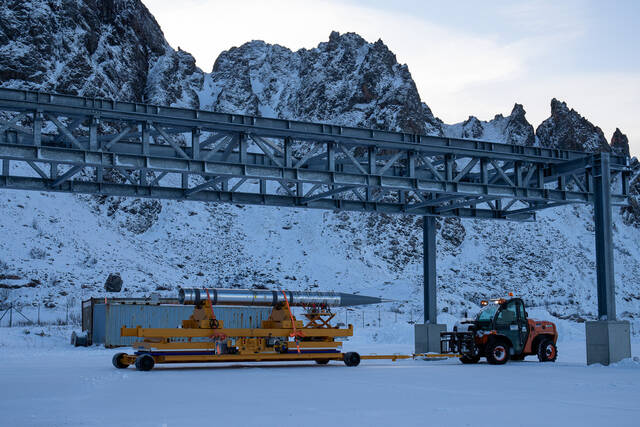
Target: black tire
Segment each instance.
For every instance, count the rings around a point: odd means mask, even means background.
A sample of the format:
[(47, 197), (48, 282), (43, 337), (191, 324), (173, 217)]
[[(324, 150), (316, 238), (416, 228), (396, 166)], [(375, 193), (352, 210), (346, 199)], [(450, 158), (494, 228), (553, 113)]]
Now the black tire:
[(545, 339), (540, 342), (538, 349), (537, 354), (539, 362), (555, 362), (558, 354), (557, 347), (554, 342), (550, 339)]
[(504, 364), (509, 360), (510, 356), (509, 349), (509, 345), (502, 341), (499, 341), (488, 344), (485, 354), (486, 352), (487, 363), (495, 365), (500, 365)]
[(513, 361), (522, 361), (525, 359), (526, 355), (524, 353), (520, 353), (522, 354), (513, 355), (509, 358)]
[(137, 357), (135, 363), (136, 369), (140, 371), (149, 371), (154, 367), (155, 363), (155, 362), (152, 356), (148, 354), (144, 354)]
[(327, 365), (329, 363), (329, 359), (317, 359), (319, 360), (315, 360), (316, 364), (321, 365)]
[(126, 355), (126, 353), (118, 353), (113, 356), (112, 361), (113, 366), (119, 369), (123, 369), (128, 367), (129, 365), (122, 362), (122, 357)]
[(346, 366), (353, 367), (358, 366), (360, 362), (360, 355), (356, 352), (348, 352), (344, 354), (343, 359)]
[(462, 355), (459, 359), (461, 363), (466, 364), (473, 364), (478, 363), (479, 359), (480, 361), (480, 357), (479, 355), (473, 356)]

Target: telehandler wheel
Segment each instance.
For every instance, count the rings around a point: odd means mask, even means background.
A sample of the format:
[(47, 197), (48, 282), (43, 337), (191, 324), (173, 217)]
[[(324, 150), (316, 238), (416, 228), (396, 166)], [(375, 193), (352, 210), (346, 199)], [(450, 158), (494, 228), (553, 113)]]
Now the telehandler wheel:
[(316, 364), (321, 365), (326, 365), (330, 362), (329, 361), (328, 359), (317, 359), (319, 360), (315, 360)]
[(353, 367), (358, 366), (360, 362), (360, 355), (356, 352), (348, 352), (344, 354), (343, 359), (346, 366)]
[(464, 364), (473, 364), (478, 363), (479, 359), (480, 361), (480, 357), (479, 355), (473, 356), (468, 356), (464, 355), (459, 358), (459, 360)]
[(557, 354), (558, 354), (556, 346), (551, 339), (545, 339), (540, 342), (538, 349), (537, 355), (540, 362), (555, 362), (557, 358)]
[(129, 365), (122, 362), (122, 357), (126, 355), (126, 353), (118, 353), (113, 356), (112, 361), (113, 366), (119, 369), (123, 369), (128, 367)]
[(486, 354), (487, 360), (489, 364), (499, 365), (504, 364), (509, 360), (510, 353), (509, 352), (509, 346), (502, 342), (498, 341), (490, 344), (487, 347)]
[(154, 367), (155, 363), (155, 362), (152, 356), (148, 354), (144, 354), (137, 357), (135, 363), (136, 369), (140, 371), (149, 371)]

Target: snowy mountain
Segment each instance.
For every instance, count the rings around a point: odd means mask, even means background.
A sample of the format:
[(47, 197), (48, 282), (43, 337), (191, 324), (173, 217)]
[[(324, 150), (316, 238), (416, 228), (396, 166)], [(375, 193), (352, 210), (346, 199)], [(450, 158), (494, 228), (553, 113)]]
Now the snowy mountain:
[(428, 106), (422, 103), (407, 66), (398, 63), (395, 56), (381, 40), (371, 44), (355, 33), (340, 34), (332, 31), (328, 42), (320, 43), (317, 48), (293, 52), (285, 47), (268, 44), (262, 41), (253, 41), (224, 52), (217, 58), (210, 76), (202, 92), (201, 103), (205, 109), (224, 111), (237, 111), (245, 114), (294, 119), (425, 134), (442, 135), (440, 122), (436, 120)]
[(196, 66), (194, 58), (185, 51), (171, 49), (158, 24), (144, 5), (139, 0), (71, 1), (36, 1), (6, 0), (0, 9), (0, 79), (3, 87), (20, 87), (37, 90), (164, 104), (173, 104), (195, 107), (199, 105), (194, 88), (202, 86), (203, 74)]
[[(422, 234), (420, 218), (310, 211), (259, 207), (5, 191), (0, 193), (0, 235), (13, 237), (0, 240), (0, 299), (47, 303), (49, 316), (58, 316), (70, 300), (104, 295), (103, 283), (110, 273), (119, 272), (124, 280), (122, 296), (143, 295), (156, 291), (173, 296), (178, 286), (280, 286), (293, 289), (324, 289), (384, 296), (403, 301), (383, 308), (389, 317), (393, 311), (403, 322), (420, 319), (422, 307)], [(316, 48), (295, 51), (256, 40), (221, 53), (210, 74), (199, 70), (190, 54), (172, 49), (149, 12), (139, 0), (79, 1), (10, 1), (0, 11), (0, 85), (184, 106), (198, 106), (204, 109), (514, 143), (596, 151), (610, 149), (600, 129), (557, 100), (552, 101), (551, 116), (534, 131), (522, 105), (516, 104), (509, 116), (498, 115), (487, 123), (472, 116), (466, 122), (449, 126), (437, 119), (420, 97), (407, 66), (398, 63), (393, 53), (380, 40), (372, 44), (356, 34), (333, 34)], [(477, 309), (478, 300), (513, 291), (556, 316), (580, 321), (596, 313), (596, 297), (592, 209), (586, 205), (544, 211), (534, 224), (449, 219), (438, 221), (438, 255), (439, 305), (445, 318)], [(616, 213), (614, 233), (619, 314), (632, 321), (640, 315), (640, 229), (636, 227), (639, 209)], [(618, 131), (611, 142), (615, 150), (625, 149), (625, 142)]]
[(522, 105), (516, 103), (514, 106), (510, 115), (505, 118), (502, 114), (498, 114), (490, 121), (481, 121), (474, 116), (470, 116), (468, 120), (454, 125), (443, 125), (445, 135), (449, 137), (486, 140), (495, 141), (512, 144), (532, 146), (535, 144), (535, 134), (533, 126), (529, 123), (525, 117), (526, 113)]
[(602, 131), (599, 127), (595, 126), (573, 109), (569, 109), (566, 103), (553, 98), (551, 102), (551, 116), (540, 124), (536, 130), (536, 134), (541, 146), (545, 147), (569, 149), (574, 150), (594, 152), (605, 151), (611, 151), (606, 139)]

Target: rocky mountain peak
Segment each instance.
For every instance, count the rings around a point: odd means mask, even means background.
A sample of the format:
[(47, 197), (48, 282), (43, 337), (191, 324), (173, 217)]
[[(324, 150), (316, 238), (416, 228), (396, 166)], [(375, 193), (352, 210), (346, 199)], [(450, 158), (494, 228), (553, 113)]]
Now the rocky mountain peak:
[(540, 146), (546, 147), (592, 152), (611, 151), (604, 134), (601, 129), (590, 122), (573, 109), (569, 109), (566, 103), (553, 98), (551, 102), (551, 116), (539, 125), (536, 132)]
[(471, 116), (464, 122), (452, 125), (444, 125), (445, 134), (450, 137), (490, 140), (519, 145), (531, 145), (535, 144), (534, 128), (527, 120), (525, 116), (526, 113), (522, 105), (516, 103), (513, 108), (510, 115), (506, 117), (501, 114), (496, 114), (492, 120), (488, 121), (481, 121), (474, 116)]
[(111, 98), (122, 100), (184, 105), (198, 107), (198, 98), (189, 86), (202, 84), (203, 73), (196, 68), (192, 56), (185, 52), (175, 52), (167, 42), (156, 20), (140, 0), (80, 0), (69, 2), (5, 0), (0, 10), (0, 86)]
[(330, 34), (328, 42), (320, 43), (316, 48), (293, 51), (278, 45), (269, 44), (262, 41), (253, 41), (221, 53), (215, 63), (211, 76), (211, 84), (204, 90), (203, 107), (220, 111), (239, 111), (246, 114), (302, 120), (312, 120), (352, 126), (367, 127), (424, 134), (442, 134), (441, 123), (422, 102), (407, 66), (399, 64), (395, 56), (381, 40), (371, 44), (355, 33), (341, 34), (335, 31)]
[(629, 142), (627, 136), (621, 132), (617, 127), (611, 139), (610, 145), (613, 152), (620, 155), (630, 156)]

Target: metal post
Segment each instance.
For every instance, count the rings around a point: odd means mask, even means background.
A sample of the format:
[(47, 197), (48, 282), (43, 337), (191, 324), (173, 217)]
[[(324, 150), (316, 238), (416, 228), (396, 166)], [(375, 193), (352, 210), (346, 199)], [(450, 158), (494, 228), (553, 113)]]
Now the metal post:
[(610, 191), (610, 162), (609, 153), (601, 153), (595, 157), (593, 174), (594, 188), (594, 210), (596, 249), (597, 286), (598, 302), (598, 320), (616, 320), (615, 299), (615, 291), (613, 253), (611, 208)]
[(142, 153), (143, 155), (148, 156), (150, 151), (150, 135), (151, 137), (150, 131), (151, 123), (147, 121), (141, 123), (141, 131)]
[(425, 324), (437, 322), (436, 278), (436, 234), (435, 217), (431, 216), (423, 216), (423, 250), (424, 294), (424, 320)]
[(631, 357), (630, 332), (630, 325), (628, 321), (616, 321), (615, 298), (615, 285), (613, 255), (612, 217), (610, 193), (610, 160), (609, 153), (600, 153), (593, 156), (593, 171), (594, 211), (597, 279), (598, 311), (598, 320), (585, 322), (587, 358), (587, 364), (600, 363), (606, 365)]
[(92, 151), (97, 151), (99, 147), (98, 136), (98, 118), (95, 116), (91, 116), (90, 120), (89, 133), (89, 149)]
[(192, 156), (194, 160), (199, 160), (200, 158), (200, 141), (201, 131), (199, 128), (196, 128), (192, 129), (192, 142), (191, 140), (192, 148)]
[(34, 112), (33, 133), (33, 137), (34, 141), (33, 142), (35, 146), (41, 146), (42, 134), (42, 121), (43, 123), (42, 113), (39, 111)]

